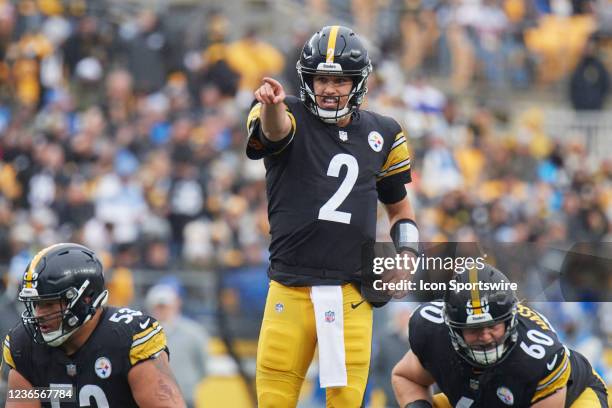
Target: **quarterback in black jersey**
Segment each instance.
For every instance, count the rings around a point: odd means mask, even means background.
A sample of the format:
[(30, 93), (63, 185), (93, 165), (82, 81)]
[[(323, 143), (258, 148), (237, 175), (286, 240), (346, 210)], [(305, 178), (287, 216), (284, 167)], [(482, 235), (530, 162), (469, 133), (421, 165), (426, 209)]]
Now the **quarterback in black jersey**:
[[(125, 308), (104, 307), (108, 293), (105, 289), (102, 265), (93, 252), (84, 246), (70, 243), (52, 245), (38, 253), (26, 268), (19, 297), (26, 307), (22, 315), (23, 323), (9, 332), (3, 343), (3, 365), (8, 368), (8, 397), (6, 408), (58, 407), (122, 407), (185, 407), (184, 402), (169, 366), (165, 334), (158, 322), (138, 311)], [(50, 389), (72, 389), (72, 399), (49, 401), (23, 400), (23, 391), (38, 387)]]
[[(271, 280), (258, 347), (257, 370), (257, 393), (260, 407), (294, 407), (318, 340), (321, 357), (321, 338), (317, 339), (316, 324), (322, 320), (332, 324), (341, 315), (347, 379), (327, 388), (327, 405), (334, 407), (357, 407), (361, 405), (369, 368), (372, 322), (372, 305), (363, 299), (358, 288), (361, 283), (361, 252), (364, 244), (376, 240), (377, 200), (384, 204), (391, 226), (391, 236), (398, 250), (416, 251), (418, 233), (405, 185), (411, 181), (410, 162), (405, 134), (395, 119), (359, 109), (367, 91), (367, 79), (371, 71), (370, 57), (360, 38), (348, 27), (328, 26), (315, 33), (304, 46), (296, 68), (301, 84), (300, 97), (288, 96), (278, 81), (268, 77), (255, 92), (255, 100), (247, 119), (248, 139), (247, 156), (252, 159), (263, 159), (266, 169), (268, 211), (271, 233), (269, 276)], [(339, 287), (340, 310), (329, 308), (318, 313), (315, 298), (319, 287), (328, 288)], [(390, 281), (409, 278), (407, 274), (391, 276)], [(403, 296), (403, 292), (390, 292), (395, 297)]]
[[(434, 407), (485, 408), (506, 407), (533, 408), (608, 408), (608, 398), (605, 385), (584, 356), (562, 344), (545, 316), (518, 302), (512, 290), (480, 291), (476, 288), (469, 291), (448, 291), (443, 302), (430, 302), (422, 304), (414, 313), (409, 324), (409, 338), (411, 349), (393, 370), (392, 379), (395, 393), (400, 407), (419, 408)], [(469, 271), (454, 278), (461, 282), (494, 282), (509, 281), (501, 272), (488, 265), (484, 269)], [(442, 392), (431, 397), (428, 389), (435, 381)]]

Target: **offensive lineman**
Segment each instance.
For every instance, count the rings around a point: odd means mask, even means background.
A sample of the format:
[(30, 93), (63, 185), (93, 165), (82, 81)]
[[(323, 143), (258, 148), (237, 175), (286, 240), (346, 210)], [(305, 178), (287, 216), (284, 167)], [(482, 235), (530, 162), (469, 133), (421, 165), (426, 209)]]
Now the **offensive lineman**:
[[(304, 46), (297, 67), (300, 84), (300, 98), (286, 95), (282, 85), (272, 78), (264, 78), (264, 82), (255, 92), (256, 101), (247, 118), (248, 139), (247, 156), (252, 159), (265, 159), (268, 207), (271, 234), (269, 276), (271, 280), (258, 345), (256, 382), (259, 407), (295, 407), (303, 380), (318, 342), (320, 358), (322, 342), (329, 340), (317, 332), (320, 322), (335, 323), (338, 316), (343, 316), (343, 345), (338, 352), (345, 353), (346, 383), (326, 386), (327, 407), (355, 408), (361, 406), (369, 368), (372, 330), (372, 306), (360, 295), (362, 244), (375, 239), (377, 200), (383, 202), (392, 226), (391, 236), (398, 251), (416, 252), (418, 232), (405, 187), (411, 181), (410, 162), (405, 136), (399, 124), (391, 118), (359, 109), (367, 91), (366, 82), (372, 68), (368, 53), (359, 37), (348, 27), (328, 26), (315, 33)], [(321, 287), (335, 287), (339, 288), (341, 311), (331, 308), (316, 312), (315, 292)], [(408, 277), (393, 275), (391, 281)], [(394, 292), (395, 297), (403, 296), (403, 292)]]
[[(32, 259), (25, 272), (19, 298), (26, 308), (22, 315), (23, 324), (12, 329), (6, 337), (3, 346), (3, 364), (8, 367), (8, 395), (15, 398), (7, 400), (6, 408), (73, 407), (138, 407), (163, 408), (185, 407), (184, 402), (169, 365), (165, 334), (158, 322), (140, 312), (125, 308), (104, 307), (109, 292), (105, 289), (102, 265), (92, 250), (70, 242), (51, 246), (41, 251)], [(34, 387), (50, 388), (57, 387), (73, 387), (73, 402), (60, 401), (44, 402), (23, 399), (23, 394)]]
[[(514, 407), (527, 408), (605, 408), (609, 406), (606, 387), (584, 356), (562, 344), (553, 328), (545, 317), (532, 309), (519, 303), (512, 290), (476, 291), (447, 291), (443, 302), (430, 302), (422, 304), (414, 313), (409, 324), (409, 338), (411, 349), (395, 367), (392, 374), (393, 386), (400, 408), (478, 408)], [(498, 269), (487, 265), (484, 269), (467, 272), (456, 276), (457, 280), (464, 283), (509, 281)], [(442, 393), (431, 397), (428, 387), (436, 382)]]

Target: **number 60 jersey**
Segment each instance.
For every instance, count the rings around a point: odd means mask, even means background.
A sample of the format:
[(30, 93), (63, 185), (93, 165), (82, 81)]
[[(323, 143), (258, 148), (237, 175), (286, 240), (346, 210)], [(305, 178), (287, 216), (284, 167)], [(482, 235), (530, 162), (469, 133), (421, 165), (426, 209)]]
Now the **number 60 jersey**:
[(411, 317), (409, 325), (409, 339), (412, 351), (418, 358), (422, 366), (432, 375), (439, 387), (454, 407), (466, 408), (527, 407), (551, 395), (562, 387), (567, 386), (566, 403), (564, 407), (568, 407), (589, 387), (605, 397), (605, 386), (594, 372), (586, 358), (577, 352), (566, 347), (559, 341), (556, 334), (545, 317), (525, 305), (518, 304), (518, 332), (517, 343), (502, 362), (484, 370), (474, 368), (454, 351), (447, 326), (444, 322), (442, 302), (429, 302), (421, 305)]
[(269, 142), (260, 132), (260, 118), (261, 104), (257, 103), (251, 109), (247, 122), (249, 137), (246, 155), (252, 159), (265, 159), (269, 222), (271, 228), (270, 263), (269, 276), (287, 286), (334, 285), (350, 281), (360, 272), (362, 244), (375, 240), (378, 198), (384, 203), (396, 203), (407, 195), (404, 185), (411, 181), (410, 164), (406, 139), (398, 123), (391, 118), (363, 110), (353, 113), (350, 125), (343, 127), (324, 123), (307, 110), (299, 99), (289, 95), (285, 100), (292, 123), (291, 134), (279, 142)]
[(97, 326), (85, 344), (75, 354), (67, 356), (61, 348), (34, 343), (21, 324), (11, 330), (4, 341), (3, 352), (3, 362), (20, 373), (35, 387), (72, 386), (76, 402), (42, 403), (42, 407), (96, 407), (100, 408), (117, 407), (127, 408), (138, 407), (132, 396), (127, 376), (129, 371), (134, 365), (151, 358), (163, 351), (168, 352), (165, 334), (161, 326), (156, 320), (137, 311), (125, 308), (105, 307)]

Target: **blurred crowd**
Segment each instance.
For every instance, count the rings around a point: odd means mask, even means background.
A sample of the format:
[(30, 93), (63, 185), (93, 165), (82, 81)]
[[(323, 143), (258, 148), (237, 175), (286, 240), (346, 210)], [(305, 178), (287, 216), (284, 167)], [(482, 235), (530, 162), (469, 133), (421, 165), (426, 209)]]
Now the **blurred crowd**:
[[(114, 304), (130, 304), (133, 300), (131, 270), (218, 269), (253, 267), (263, 276), (267, 259), (268, 231), (263, 164), (245, 159), (245, 115), (254, 89), (265, 74), (282, 79), (289, 92), (296, 92), (295, 60), (312, 27), (301, 26), (282, 43), (262, 36), (254, 25), (237, 32), (229, 16), (218, 9), (199, 10), (188, 22), (172, 19), (173, 13), (141, 8), (119, 13), (101, 0), (0, 0), (0, 259), (5, 287), (14, 290), (30, 258), (42, 247), (62, 241), (79, 241), (101, 254), (110, 276)], [(607, 93), (607, 31), (612, 32), (612, 8), (606, 1), (568, 0), (460, 0), (302, 1), (315, 13), (344, 15), (377, 46), (366, 108), (396, 117), (409, 134), (413, 160), (413, 183), (409, 186), (424, 241), (499, 241), (549, 246), (570, 241), (610, 241), (612, 213), (612, 158), (597, 161), (581, 140), (561, 141), (547, 131), (541, 107), (518, 111), (509, 100), (480, 100), (461, 93), (475, 84), (492, 89), (508, 87), (526, 89), (533, 85), (566, 83), (568, 98), (576, 109), (602, 109)], [(611, 349), (612, 335), (601, 328), (611, 326), (600, 319), (587, 332), (601, 343), (601, 353)], [(605, 316), (597, 307), (566, 312), (578, 324), (580, 313)], [(380, 217), (380, 239), (387, 240), (388, 225)], [(436, 78), (448, 79), (446, 88), (437, 86)]]
[(571, 74), (579, 61), (585, 57), (585, 41), (591, 37), (605, 52), (605, 58), (598, 58), (598, 69), (605, 59), (608, 67), (604, 77), (589, 80), (603, 86), (607, 94), (607, 71), (612, 65), (609, 37), (612, 32), (612, 6), (606, 0), (374, 0), (354, 0), (344, 2), (333, 0), (306, 0), (307, 4), (321, 15), (332, 13), (350, 20), (358, 31), (378, 40), (383, 54), (394, 53), (405, 72), (412, 73), (424, 68), (449, 77), (450, 89), (459, 92), (467, 90), (475, 81), (496, 89), (511, 87), (525, 89), (535, 84), (546, 87)]

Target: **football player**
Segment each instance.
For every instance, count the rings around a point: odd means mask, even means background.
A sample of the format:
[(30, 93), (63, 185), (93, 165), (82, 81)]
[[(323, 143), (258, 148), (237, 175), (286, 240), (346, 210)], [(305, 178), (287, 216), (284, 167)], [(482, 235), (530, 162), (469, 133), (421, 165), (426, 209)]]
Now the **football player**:
[(86, 247), (70, 243), (62, 243), (45, 248), (30, 261), (23, 278), (19, 299), (26, 306), (22, 316), (23, 323), (10, 331), (3, 343), (3, 364), (9, 367), (7, 408), (42, 407), (39, 400), (24, 400), (24, 391), (34, 387), (53, 388), (72, 387), (72, 402), (57, 401), (43, 402), (42, 406), (53, 407), (184, 407), (184, 402), (169, 366), (165, 334), (158, 322), (138, 311), (125, 308), (104, 307), (109, 292), (105, 289), (102, 265), (94, 253)]
[[(553, 408), (567, 407), (578, 408), (608, 407), (606, 387), (585, 357), (563, 345), (546, 317), (527, 306), (518, 302), (513, 290), (481, 290), (476, 286), (470, 290), (447, 290), (444, 301), (424, 303), (414, 313), (409, 324), (409, 338), (411, 349), (395, 367), (392, 374), (393, 387), (400, 407), (416, 408), (437, 407), (513, 407)], [(480, 270), (473, 270), (453, 277), (459, 283), (496, 283), (509, 281), (500, 271), (488, 265)], [(442, 392), (432, 398), (428, 388), (435, 382)]]
[[(363, 299), (360, 290), (362, 244), (375, 240), (378, 199), (384, 204), (391, 226), (391, 236), (398, 250), (414, 253), (418, 244), (418, 231), (405, 186), (411, 179), (411, 168), (405, 134), (394, 119), (361, 109), (367, 90), (367, 80), (372, 68), (368, 52), (357, 34), (346, 26), (326, 26), (310, 38), (303, 47), (297, 68), (300, 85), (300, 97), (286, 95), (283, 86), (273, 78), (264, 78), (263, 83), (255, 92), (255, 100), (247, 119), (248, 139), (247, 156), (252, 159), (264, 159), (271, 233), (269, 276), (271, 280), (258, 345), (256, 382), (259, 407), (295, 407), (303, 380), (317, 345), (316, 324), (322, 320), (332, 324), (340, 314), (343, 319), (346, 384), (326, 387), (327, 406), (348, 408), (361, 406), (369, 369), (372, 328), (372, 305)], [(329, 310), (323, 315), (315, 315), (313, 295), (317, 286), (341, 288), (342, 310)], [(390, 277), (391, 282), (409, 278), (407, 270)], [(388, 293), (398, 298), (405, 293), (398, 291)]]

